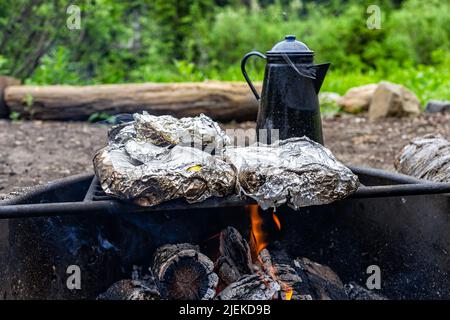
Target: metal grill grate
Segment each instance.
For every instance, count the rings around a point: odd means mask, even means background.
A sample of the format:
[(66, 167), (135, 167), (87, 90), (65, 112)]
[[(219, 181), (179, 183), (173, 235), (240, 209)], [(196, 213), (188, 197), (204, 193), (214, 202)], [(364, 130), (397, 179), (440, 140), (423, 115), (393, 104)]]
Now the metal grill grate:
[(101, 186), (100, 185), (99, 181), (95, 175), (94, 176), (88, 190), (85, 196), (84, 201), (90, 201), (111, 200), (116, 200), (110, 196), (106, 195)]

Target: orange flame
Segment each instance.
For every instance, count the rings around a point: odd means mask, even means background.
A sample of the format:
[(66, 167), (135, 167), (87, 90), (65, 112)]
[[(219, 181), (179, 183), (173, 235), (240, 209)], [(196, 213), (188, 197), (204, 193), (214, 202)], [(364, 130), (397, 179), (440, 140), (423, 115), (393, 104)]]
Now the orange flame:
[(272, 216), (275, 223), (279, 231), (281, 230), (281, 225), (280, 221), (278, 217), (274, 212)]
[(290, 288), (286, 291), (285, 296), (285, 300), (291, 300), (293, 293), (293, 292), (292, 288)]
[(263, 221), (259, 213), (259, 209), (258, 205), (249, 205), (248, 207), (250, 211), (251, 227), (252, 236), (251, 243), (253, 243), (253, 247), (255, 251), (256, 255), (263, 249), (267, 246), (266, 234), (263, 230)]
[[(249, 205), (245, 208), (250, 212), (251, 226), (251, 232), (250, 245), (252, 249), (252, 256), (255, 258), (260, 260), (261, 264), (264, 264), (259, 254), (263, 249), (267, 247), (268, 243), (268, 236), (267, 232), (263, 228), (263, 220), (260, 214), (258, 205)], [(267, 274), (271, 276), (274, 280), (278, 281), (281, 286), (282, 291), (280, 292), (284, 293), (284, 300), (291, 300), (293, 295), (293, 289), (286, 283), (280, 280), (277, 276), (276, 269), (272, 266), (270, 266), (269, 270), (266, 270)], [(275, 212), (272, 214), (272, 218), (279, 232), (281, 229), (281, 223), (278, 217)], [(283, 298), (283, 295), (280, 296)]]

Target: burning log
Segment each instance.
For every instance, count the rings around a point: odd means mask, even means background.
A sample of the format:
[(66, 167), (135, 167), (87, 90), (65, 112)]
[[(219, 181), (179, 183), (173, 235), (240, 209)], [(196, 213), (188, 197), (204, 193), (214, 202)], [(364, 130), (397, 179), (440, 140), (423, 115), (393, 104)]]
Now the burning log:
[(98, 296), (96, 300), (160, 300), (160, 294), (155, 284), (151, 282), (142, 281), (138, 280), (125, 279), (117, 282), (112, 285), (103, 293)]
[(276, 256), (272, 255), (267, 249), (262, 249), (258, 257), (262, 270), (271, 276), (276, 281), (280, 284), (280, 290), (277, 298), (284, 300), (310, 300), (311, 298), (309, 291), (305, 291), (302, 287), (303, 285), (302, 280), (296, 271), (291, 265), (292, 261), (284, 251), (276, 251), (278, 252)]
[(439, 135), (427, 135), (423, 137), (414, 139), (409, 144), (404, 147), (396, 158), (395, 165), (398, 172), (416, 177), (418, 178), (431, 180), (437, 182), (450, 182), (450, 141)]
[(279, 245), (279, 243), (274, 243), (271, 250), (263, 249), (259, 255), (259, 261), (263, 270), (279, 283), (281, 288), (279, 298), (285, 300), (327, 300), (331, 299), (344, 300), (348, 299), (343, 284), (339, 278), (330, 268), (311, 261), (306, 258), (298, 258), (293, 261), (284, 250)]
[(218, 283), (218, 278), (217, 274), (213, 272), (214, 266), (213, 262), (206, 256), (199, 252), (198, 247), (188, 244), (178, 244), (174, 245), (165, 245), (157, 249), (155, 255), (152, 269), (162, 296), (167, 299), (182, 300), (199, 300), (212, 299), (215, 295), (215, 290)]
[(221, 300), (271, 300), (276, 294), (280, 289), (279, 284), (275, 281), (268, 275), (254, 274), (252, 275), (245, 275), (237, 281), (232, 283), (220, 292), (216, 299)]
[(241, 234), (233, 227), (229, 227), (220, 232), (220, 242), (219, 249), (220, 255), (215, 264), (215, 269), (221, 280), (227, 285), (237, 281), (243, 276), (253, 273), (253, 269), (249, 245), (246, 240), (242, 238)]

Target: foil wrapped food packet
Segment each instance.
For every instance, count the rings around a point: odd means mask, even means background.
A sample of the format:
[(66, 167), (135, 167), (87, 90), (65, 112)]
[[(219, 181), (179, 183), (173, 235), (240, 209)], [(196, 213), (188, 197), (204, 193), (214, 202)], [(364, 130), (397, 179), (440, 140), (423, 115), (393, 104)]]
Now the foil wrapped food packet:
[(153, 206), (172, 199), (184, 198), (190, 203), (202, 201), (212, 196), (221, 197), (232, 193), (235, 182), (235, 173), (231, 166), (222, 160), (195, 148), (179, 146), (168, 148), (155, 146), (151, 148), (156, 156), (152, 158), (147, 158), (142, 162), (146, 148), (136, 153), (131, 157), (123, 147), (108, 146), (100, 150), (94, 157), (95, 172), (105, 193), (126, 200), (131, 201), (142, 206)]
[(211, 196), (224, 196), (233, 192), (235, 181), (235, 173), (231, 166), (219, 158), (214, 156), (201, 149), (208, 149), (220, 154), (229, 139), (221, 128), (207, 116), (201, 115), (197, 117), (177, 119), (171, 116), (153, 116), (145, 112), (141, 114), (133, 114), (133, 121), (122, 123), (111, 128), (108, 133), (108, 146), (98, 151), (94, 158), (94, 169), (102, 187), (106, 194), (144, 206), (152, 206), (171, 199), (184, 198), (189, 202), (195, 202), (202, 201)]
[[(171, 199), (184, 198), (189, 202), (202, 201), (212, 196), (224, 196), (235, 193), (255, 199), (263, 209), (280, 205), (286, 203), (295, 208), (311, 205), (325, 204), (345, 197), (355, 191), (358, 185), (358, 179), (351, 171), (333, 157), (330, 151), (321, 145), (306, 138), (293, 138), (270, 145), (259, 144), (248, 147), (234, 147), (229, 145), (230, 140), (216, 122), (203, 115), (198, 117), (177, 119), (170, 116), (152, 116), (146, 113), (133, 115), (134, 120), (111, 128), (108, 135), (109, 141), (108, 146), (98, 151), (94, 158), (95, 172), (106, 194), (144, 206), (152, 206)], [(196, 139), (201, 140), (200, 144), (191, 142)]]
[(208, 151), (221, 150), (231, 142), (229, 138), (219, 125), (210, 118), (203, 114), (196, 117), (187, 117), (178, 119), (169, 115), (159, 116), (151, 115), (144, 111), (143, 114), (134, 114), (134, 127), (137, 140), (146, 141), (156, 145), (167, 146), (179, 145), (186, 146), (190, 146), (202, 149), (208, 148)]
[(349, 169), (336, 159), (327, 148), (305, 137), (300, 137), (279, 141), (271, 145), (257, 144), (247, 147), (230, 147), (226, 149), (224, 156), (227, 162), (231, 163), (237, 172), (236, 187), (236, 193), (254, 198), (263, 209), (280, 206), (286, 203), (295, 209), (306, 206), (327, 204), (346, 197), (356, 190), (359, 184), (357, 176)]

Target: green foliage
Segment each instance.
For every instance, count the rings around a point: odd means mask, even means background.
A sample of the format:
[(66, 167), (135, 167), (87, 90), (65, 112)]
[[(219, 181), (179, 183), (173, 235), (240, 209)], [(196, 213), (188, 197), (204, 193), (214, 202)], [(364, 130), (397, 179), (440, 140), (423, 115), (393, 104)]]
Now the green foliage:
[(105, 112), (95, 112), (89, 116), (88, 121), (92, 123), (99, 122), (114, 123), (115, 119), (115, 116), (112, 116)]
[(16, 122), (21, 120), (21, 118), (20, 113), (14, 111), (10, 113), (9, 117), (12, 121)]
[(7, 63), (7, 59), (0, 55), (0, 74), (5, 74), (9, 73), (8, 69), (6, 67)]
[(26, 84), (77, 84), (80, 82), (80, 78), (77, 72), (77, 63), (72, 62), (70, 59), (70, 54), (67, 48), (63, 47), (56, 47), (43, 57), (40, 64), (36, 69), (32, 78), (31, 79), (27, 79)]
[[(333, 64), (322, 90), (344, 93), (350, 87), (385, 80), (401, 83), (413, 90), (423, 103), (431, 98), (450, 99), (450, 14), (450, 2), (438, 0), (381, 0), (377, 2), (381, 9), (381, 30), (369, 30), (365, 23), (369, 15), (365, 10), (374, 1), (366, 0), (247, 0), (133, 0), (129, 1), (95, 0), (81, 2), (81, 30), (69, 30), (66, 26), (68, 0), (22, 0), (12, 1), (0, 0), (0, 73), (19, 77), (27, 83), (40, 84), (86, 84), (153, 81), (158, 82), (218, 80), (241, 81), (240, 60), (245, 53), (252, 50), (267, 51), (286, 34), (295, 34), (316, 52), (316, 62), (329, 61)], [(265, 62), (253, 57), (249, 62), (248, 70), (253, 81), (262, 80)]]

